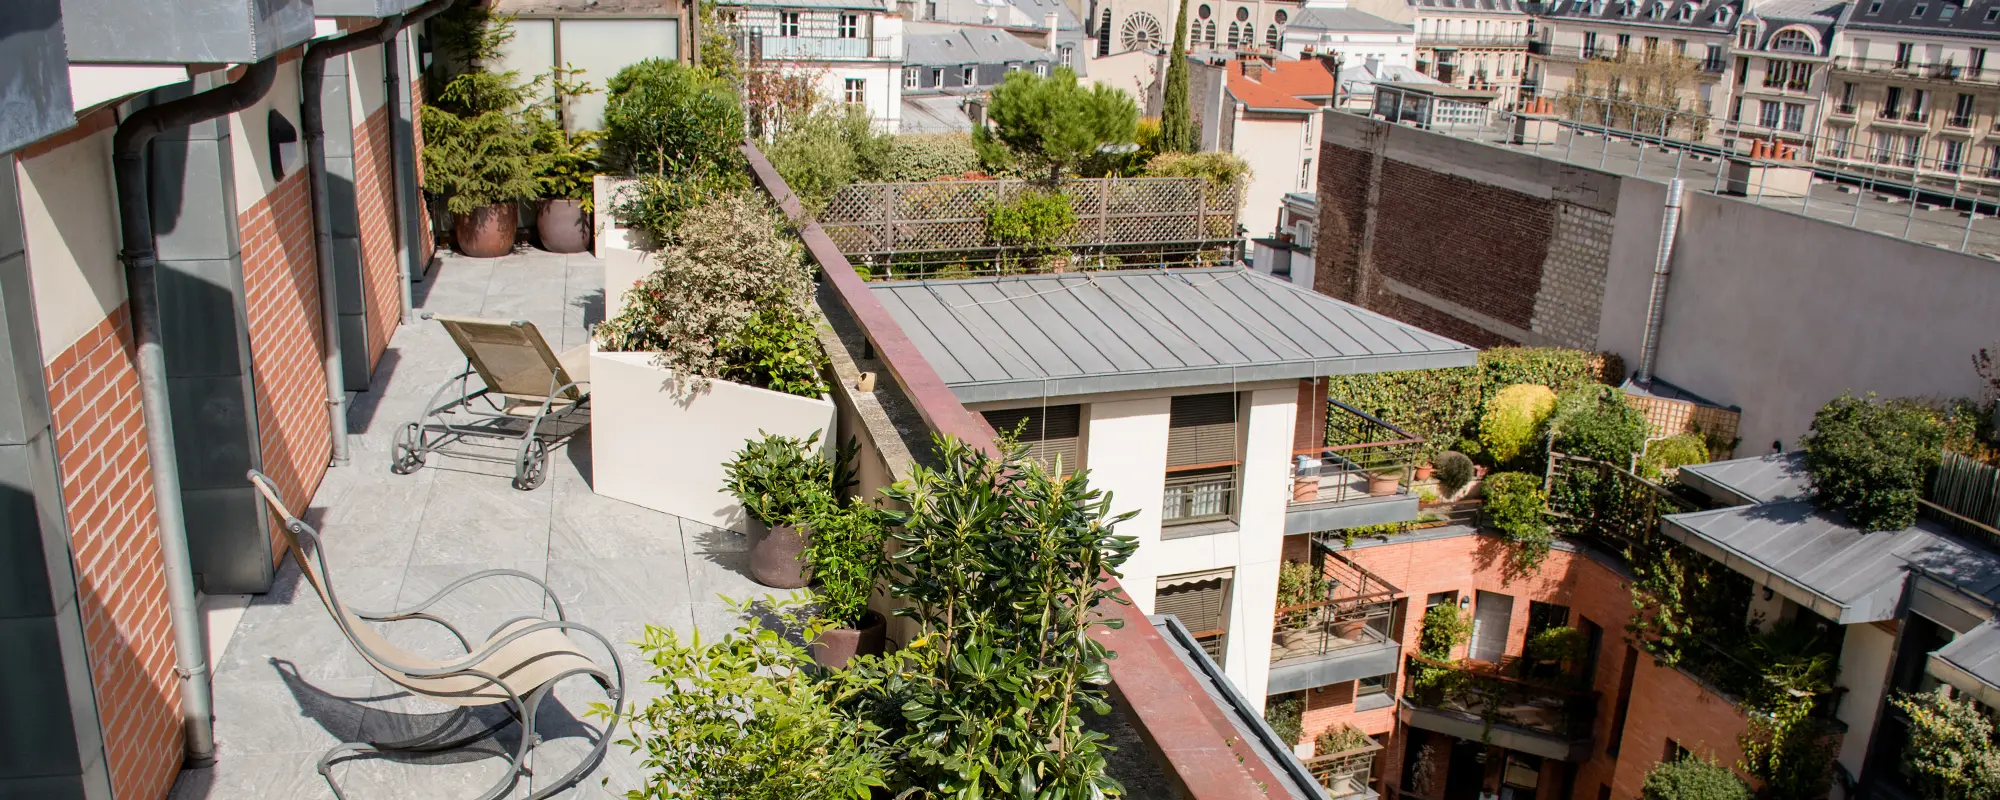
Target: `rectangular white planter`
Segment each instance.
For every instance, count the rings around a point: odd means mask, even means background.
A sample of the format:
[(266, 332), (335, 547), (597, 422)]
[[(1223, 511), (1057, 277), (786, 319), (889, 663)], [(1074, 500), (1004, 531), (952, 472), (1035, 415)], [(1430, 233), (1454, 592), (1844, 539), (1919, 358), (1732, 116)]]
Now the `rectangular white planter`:
[(593, 344), (590, 357), (593, 490), (598, 494), (728, 530), (747, 532), (751, 523), (740, 504), (724, 488), (724, 466), (747, 441), (768, 433), (802, 438), (818, 431), (822, 443), (835, 441), (835, 407), (830, 397), (808, 398), (717, 380), (688, 399), (675, 389), (676, 374), (653, 365), (654, 353), (600, 353)]
[(625, 295), (627, 291), (657, 269), (653, 251), (632, 250), (614, 246), (601, 248), (604, 265), (604, 282), (605, 320), (617, 317), (625, 307)]
[(600, 258), (608, 258), (607, 251), (615, 248), (638, 249), (638, 233), (617, 224), (615, 212), (616, 208), (639, 183), (634, 179), (603, 175), (593, 177), (593, 197), (594, 255)]

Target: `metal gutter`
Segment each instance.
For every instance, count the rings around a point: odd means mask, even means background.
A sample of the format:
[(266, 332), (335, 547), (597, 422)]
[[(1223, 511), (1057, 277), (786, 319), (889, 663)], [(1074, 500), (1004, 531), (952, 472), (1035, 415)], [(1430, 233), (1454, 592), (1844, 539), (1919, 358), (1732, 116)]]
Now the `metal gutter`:
[(394, 105), (389, 123), (395, 195), (401, 324), (411, 324), (415, 319), (412, 281), (428, 267), (428, 253), (423, 264), (419, 264), (417, 250), (423, 234), (414, 135), (414, 101), (410, 81), (402, 75), (413, 43), (407, 24), (384, 52), (384, 78), (388, 94)]
[(1641, 362), (1634, 381), (1643, 386), (1651, 384), (1656, 363), (1667, 295), (1670, 264), (1682, 208), (1683, 180), (1675, 178), (1668, 183), (1662, 225), (1654, 268), (1648, 307), (1647, 326), (1644, 333)]
[(306, 48), (301, 65), (301, 122), (307, 155), (322, 322), (323, 354), (331, 445), (331, 464), (338, 466), (348, 464), (349, 458), (346, 411), (347, 401), (341, 351), (339, 301), (327, 170), (322, 87), (328, 60), (357, 50), (386, 43), (406, 26), (446, 9), (453, 0), (433, 0), (408, 15), (391, 15), (373, 27), (343, 36), (315, 41)]
[(198, 767), (214, 761), (213, 706), (202, 620), (196, 598), (169, 401), (167, 369), (161, 339), (161, 311), (158, 303), (157, 266), (145, 154), (148, 142), (169, 129), (242, 111), (260, 100), (274, 82), (279, 58), (276, 54), (250, 65), (235, 82), (136, 112), (118, 125), (113, 144), (114, 172), (123, 246), (121, 253), (137, 350), (136, 363), (160, 547), (181, 691), (186, 763)]

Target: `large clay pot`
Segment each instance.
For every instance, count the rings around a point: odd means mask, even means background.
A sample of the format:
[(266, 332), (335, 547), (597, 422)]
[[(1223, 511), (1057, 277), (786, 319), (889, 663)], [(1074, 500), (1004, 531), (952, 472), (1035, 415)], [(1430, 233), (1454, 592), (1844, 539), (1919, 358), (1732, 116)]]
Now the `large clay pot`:
[(825, 630), (809, 646), (813, 660), (822, 666), (835, 669), (842, 668), (856, 655), (879, 655), (885, 651), (885, 619), (872, 611), (865, 613), (860, 628), (836, 628)]
[(1419, 482), (1431, 480), (1434, 473), (1434, 466), (1429, 463), (1425, 463), (1415, 468), (1414, 480)]
[(514, 202), (501, 202), (478, 208), (469, 213), (454, 215), (454, 240), (457, 250), (465, 256), (480, 258), (496, 258), (511, 253), (515, 242), (515, 233), (518, 222), (518, 209)]
[(750, 568), (753, 579), (767, 587), (783, 589), (804, 588), (808, 583), (808, 576), (802, 553), (805, 546), (805, 534), (793, 525), (769, 526), (757, 521), (752, 526), (750, 533)]
[(574, 253), (583, 252), (589, 248), (590, 236), (590, 218), (583, 210), (583, 199), (552, 198), (543, 201), (537, 214), (536, 225), (543, 249), (553, 253)]
[(1371, 473), (1368, 477), (1368, 495), (1373, 496), (1385, 496), (1394, 494), (1400, 484), (1400, 476), (1394, 472), (1386, 472), (1382, 473)]

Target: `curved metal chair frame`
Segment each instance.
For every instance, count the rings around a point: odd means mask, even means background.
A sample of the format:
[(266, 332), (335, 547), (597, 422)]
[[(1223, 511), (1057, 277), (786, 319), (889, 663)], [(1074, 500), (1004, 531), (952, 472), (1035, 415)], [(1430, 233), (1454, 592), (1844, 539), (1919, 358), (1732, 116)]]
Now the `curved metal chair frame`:
[[(429, 454), (442, 452), (453, 457), (513, 465), (513, 487), (525, 491), (535, 489), (545, 480), (550, 449), (566, 442), (581, 426), (564, 434), (546, 435), (544, 425), (573, 422), (568, 418), (589, 406), (588, 378), (573, 376), (568, 364), (550, 350), (533, 323), (522, 320), (505, 321), (426, 315), (444, 325), (467, 357), (466, 369), (446, 380), (431, 396), (418, 419), (406, 424), (394, 434), (391, 470), (406, 475), (421, 468)], [(483, 360), (480, 346), (507, 345), (535, 352), (534, 369), (547, 373), (546, 388), (539, 377), (497, 368)], [(506, 343), (473, 338), (480, 329), (512, 331), (516, 341)], [(483, 385), (472, 384), (476, 375)], [(487, 453), (497, 449), (506, 455)]]
[[(330, 772), (333, 764), (343, 758), (374, 754), (435, 752), (454, 749), (487, 738), (513, 722), (522, 725), (521, 738), (504, 777), (477, 800), (494, 800), (510, 792), (527, 771), (527, 755), (541, 740), (535, 729), (536, 710), (562, 680), (581, 675), (591, 677), (609, 695), (612, 711), (596, 744), (573, 769), (527, 796), (527, 800), (542, 800), (573, 785), (603, 760), (623, 712), (625, 676), (611, 641), (593, 629), (567, 620), (558, 597), (545, 583), (529, 574), (511, 569), (488, 570), (459, 578), (424, 601), (395, 612), (371, 613), (348, 609), (339, 601), (314, 528), (288, 511), (270, 478), (252, 469), (247, 476), (282, 522), (288, 551), (351, 645), (382, 675), (414, 695), (456, 707), (435, 729), (401, 740), (349, 742), (338, 745), (323, 755), (316, 766), (339, 800), (347, 799)], [(498, 577), (522, 579), (538, 587), (555, 609), (555, 621), (536, 616), (515, 617), (501, 624), (477, 648), (451, 623), (425, 611), (467, 584)], [(421, 620), (443, 627), (466, 653), (442, 662), (413, 657), (362, 623), (380, 623)], [(449, 738), (474, 707), (502, 705), (511, 715), (471, 734)], [(601, 644), (611, 660), (609, 673), (571, 645), (570, 632), (580, 632)], [(543, 646), (559, 638), (562, 646)]]

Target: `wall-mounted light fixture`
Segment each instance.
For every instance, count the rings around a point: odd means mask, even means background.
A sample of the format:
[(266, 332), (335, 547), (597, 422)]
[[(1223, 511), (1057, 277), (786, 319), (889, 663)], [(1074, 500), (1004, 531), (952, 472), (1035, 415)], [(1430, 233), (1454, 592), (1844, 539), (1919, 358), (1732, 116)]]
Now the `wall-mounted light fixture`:
[(1774, 591), (1770, 586), (1762, 587), (1762, 599), (1768, 602), (1774, 599)]
[(288, 164), (297, 163), (299, 133), (295, 126), (274, 108), (267, 113), (267, 128), (271, 173), (274, 181), (282, 181), (286, 174)]
[(1472, 600), (1471, 595), (1464, 595), (1459, 598), (1459, 606), (1461, 610), (1465, 610), (1471, 606)]

